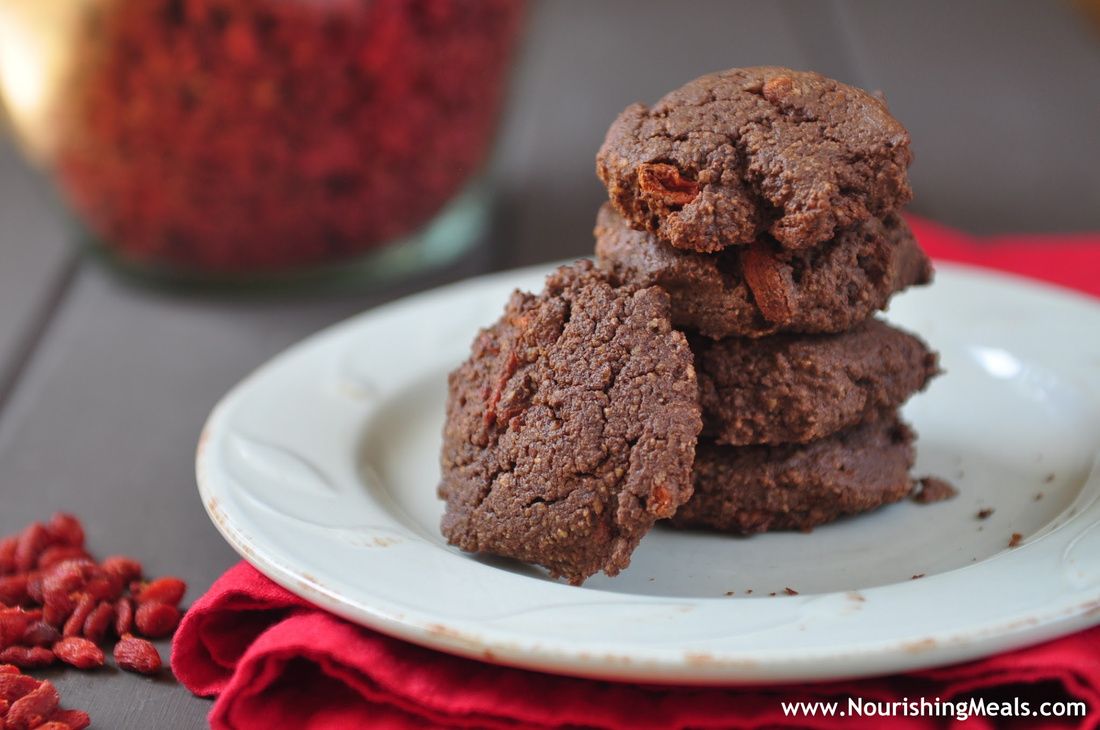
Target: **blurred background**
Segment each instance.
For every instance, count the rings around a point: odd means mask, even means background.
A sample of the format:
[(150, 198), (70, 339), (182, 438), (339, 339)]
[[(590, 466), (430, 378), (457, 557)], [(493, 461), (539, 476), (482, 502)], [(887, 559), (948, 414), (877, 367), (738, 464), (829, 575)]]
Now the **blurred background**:
[(552, 2), (535, 5), (500, 157), (505, 209), (515, 260), (538, 260), (540, 251), (586, 252), (593, 208), (605, 197), (593, 173), (592, 158), (611, 119), (631, 101), (649, 102), (701, 73), (734, 66), (772, 64), (812, 70), (885, 95), (891, 110), (911, 132), (915, 159), (910, 172), (915, 192), (912, 211), (976, 233), (1100, 229), (1100, 15), (1089, 15), (1096, 3), (1006, 1), (881, 3), (873, 1), (780, 2)]
[[(914, 212), (973, 233), (1100, 230), (1100, 2), (1084, 0), (809, 1), (479, 0), (0, 0), (0, 90), (8, 119), (0, 131), (0, 535), (64, 507), (85, 517), (93, 547), (142, 556), (153, 573), (182, 573), (200, 592), (234, 560), (195, 500), (191, 459), (200, 424), (225, 390), (276, 352), (327, 324), (412, 291), (484, 272), (591, 253), (594, 213), (605, 195), (594, 173), (594, 156), (609, 123), (629, 102), (650, 102), (699, 74), (734, 66), (773, 64), (813, 70), (883, 94), (913, 137)], [(168, 683), (142, 688), (157, 716), (128, 713), (109, 694), (133, 691), (127, 676), (61, 688), (110, 727), (200, 727), (207, 707)]]

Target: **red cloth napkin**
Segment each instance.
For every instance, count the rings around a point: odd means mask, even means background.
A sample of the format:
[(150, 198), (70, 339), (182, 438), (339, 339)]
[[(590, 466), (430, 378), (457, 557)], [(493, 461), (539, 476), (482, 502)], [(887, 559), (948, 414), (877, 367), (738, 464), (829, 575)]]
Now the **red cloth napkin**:
[(997, 269), (1051, 282), (1100, 296), (1100, 233), (1033, 235), (1007, 235), (976, 238), (961, 232), (912, 215), (907, 215), (908, 222), (924, 250), (935, 259), (953, 261)]
[[(967, 664), (906, 675), (837, 683), (741, 689), (658, 687), (560, 677), (482, 663), (424, 649), (345, 622), (287, 592), (243, 562), (226, 573), (189, 611), (175, 637), (171, 666), (181, 682), (197, 695), (218, 697), (209, 716), (213, 730), (381, 728), (534, 728), (585, 727), (617, 729), (804, 727), (934, 728), (952, 724), (949, 718), (895, 717), (891, 718), (785, 717), (780, 701), (839, 701), (843, 710), (850, 696), (885, 702), (904, 699), (963, 700), (975, 695), (1001, 701), (1019, 697), (1037, 708), (1042, 701), (1081, 699), (1089, 705), (1085, 720), (971, 718), (967, 727), (1100, 727), (1100, 627), (1045, 644)], [(926, 249), (933, 257), (1005, 269), (1100, 295), (1100, 235), (1017, 237), (977, 240), (932, 223), (911, 217), (912, 226)]]

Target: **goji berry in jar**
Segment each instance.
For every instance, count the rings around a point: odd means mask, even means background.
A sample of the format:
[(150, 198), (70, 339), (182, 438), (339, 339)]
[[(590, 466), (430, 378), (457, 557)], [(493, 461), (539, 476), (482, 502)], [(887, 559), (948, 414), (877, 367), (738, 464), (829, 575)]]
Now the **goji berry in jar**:
[(74, 61), (78, 69), (64, 105), (66, 126), (57, 133), (53, 162), (66, 195), (97, 237), (126, 261), (194, 271), (251, 273), (324, 263), (350, 257), (415, 231), (442, 209), (483, 165), (490, 147), (523, 10), (520, 0), (381, 0), (347, 3), (300, 0), (151, 0), (140, 2), (96, 4)]

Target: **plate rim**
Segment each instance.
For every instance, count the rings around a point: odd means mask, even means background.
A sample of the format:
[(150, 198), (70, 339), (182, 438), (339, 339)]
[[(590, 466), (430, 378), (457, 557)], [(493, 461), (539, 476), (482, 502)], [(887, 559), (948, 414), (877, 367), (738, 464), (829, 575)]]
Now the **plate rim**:
[[(244, 559), (284, 588), (350, 621), (423, 646), (484, 661), (561, 674), (624, 681), (657, 681), (669, 684), (752, 684), (794, 681), (828, 681), (939, 666), (1037, 643), (1100, 623), (1100, 585), (1083, 604), (1028, 622), (1011, 621), (954, 637), (928, 636), (840, 654), (822, 649), (828, 656), (815, 657), (813, 652), (803, 653), (795, 663), (803, 666), (808, 659), (819, 662), (818, 671), (788, 671), (789, 661), (778, 655), (761, 660), (759, 651), (742, 657), (730, 653), (699, 655), (693, 660), (682, 655), (679, 661), (641, 660), (624, 655), (584, 653), (531, 643), (493, 638), (499, 631), (477, 636), (435, 620), (416, 620), (403, 612), (350, 608), (344, 597), (255, 547), (251, 538), (221, 508), (207, 469), (208, 448), (231, 404), (256, 381), (299, 352), (318, 346), (328, 338), (335, 338), (369, 319), (385, 317), (388, 312), (417, 306), (434, 299), (460, 296), (465, 291), (529, 278), (545, 273), (556, 264), (542, 264), (466, 279), (389, 302), (329, 326), (301, 340), (252, 371), (219, 400), (204, 425), (196, 453), (196, 475), (202, 503), (219, 533)], [(1022, 286), (1043, 295), (1064, 298), (1100, 311), (1099, 300), (1079, 291), (973, 265), (937, 261), (937, 267), (1015, 287)], [(966, 566), (929, 577), (928, 581), (969, 568), (980, 568), (995, 555), (974, 566)], [(843, 664), (857, 658), (865, 662), (862, 668), (844, 672)], [(694, 597), (682, 600), (719, 602), (731, 599)], [(766, 601), (798, 601), (799, 597), (778, 596)], [(665, 602), (665, 597), (644, 597), (651, 602)]]

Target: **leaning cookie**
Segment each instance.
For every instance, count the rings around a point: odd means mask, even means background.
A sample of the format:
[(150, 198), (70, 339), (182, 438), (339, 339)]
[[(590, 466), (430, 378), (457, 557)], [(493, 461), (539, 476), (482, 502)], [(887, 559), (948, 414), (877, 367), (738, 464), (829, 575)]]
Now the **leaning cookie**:
[(598, 214), (596, 229), (598, 262), (618, 281), (636, 286), (662, 286), (671, 296), (673, 324), (718, 339), (733, 336), (759, 337), (782, 332), (822, 333), (846, 331), (886, 306), (892, 295), (912, 285), (928, 284), (932, 276), (932, 266), (902, 218), (892, 213), (881, 219), (870, 219), (811, 249), (792, 252), (764, 239), (750, 246), (732, 248), (710, 255), (673, 249), (649, 233), (631, 229), (621, 216), (605, 205)]
[(841, 229), (899, 208), (912, 197), (906, 171), (911, 159), (909, 135), (880, 99), (819, 74), (776, 67), (750, 67), (703, 76), (664, 96), (652, 109), (637, 103), (624, 110), (611, 126), (597, 157), (597, 173), (608, 189), (613, 206), (636, 228), (649, 230), (678, 248), (711, 253), (735, 244), (748, 244), (767, 232), (784, 248), (802, 249), (833, 238)]
[(441, 530), (449, 542), (467, 551), (500, 555), (538, 564), (576, 584), (601, 570), (612, 576), (627, 566), (633, 549), (656, 520), (670, 516), (691, 496), (691, 472), (697, 435), (701, 425), (693, 358), (684, 335), (672, 329), (667, 295), (658, 288), (616, 287), (587, 260), (551, 273), (542, 294), (514, 293), (501, 319), (476, 337), (470, 358), (450, 376), (439, 495), (447, 502)]
[(699, 384), (704, 423), (703, 434), (722, 444), (737, 445), (804, 443), (827, 436), (842, 429), (873, 419), (877, 414), (894, 411), (939, 372), (937, 355), (919, 338), (873, 318), (844, 333), (820, 335), (781, 335), (758, 339), (733, 338), (717, 341), (698, 336), (691, 341)]
[(805, 445), (729, 447), (702, 440), (698, 446), (694, 474), (695, 494), (671, 519), (676, 527), (701, 527), (741, 534), (780, 530), (807, 530), (846, 515), (862, 513), (903, 499), (913, 486), (908, 472), (914, 462), (913, 432), (894, 416), (886, 416)]

